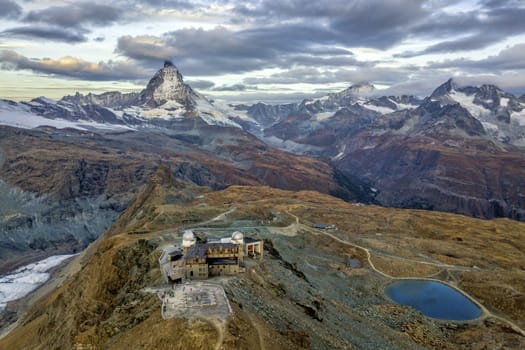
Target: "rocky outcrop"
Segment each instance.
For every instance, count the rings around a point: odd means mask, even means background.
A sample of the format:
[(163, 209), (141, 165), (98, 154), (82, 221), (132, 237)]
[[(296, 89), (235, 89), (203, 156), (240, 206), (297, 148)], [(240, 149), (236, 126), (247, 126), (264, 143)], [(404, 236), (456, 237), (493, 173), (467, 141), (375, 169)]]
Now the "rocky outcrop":
[[(447, 140), (425, 136), (411, 138), (395, 135), (374, 136), (368, 133), (362, 133), (356, 141), (367, 145), (366, 149), (356, 146), (347, 149), (347, 155), (336, 163), (336, 167), (347, 174), (351, 174), (367, 182), (376, 189), (376, 200), (383, 205), (407, 208), (416, 208), (452, 212), (482, 218), (506, 217), (518, 220), (525, 220), (525, 210), (523, 206), (525, 195), (521, 185), (522, 179), (525, 174), (525, 157), (520, 151), (500, 149), (492, 143), (483, 140), (474, 142), (448, 136)], [(360, 172), (355, 169), (366, 169), (366, 172)]]
[(170, 62), (166, 62), (163, 68), (158, 71), (149, 82), (145, 90), (141, 92), (138, 99), (139, 105), (143, 105), (150, 108), (157, 108), (169, 102), (174, 102), (183, 106), (190, 112), (195, 106), (196, 93), (192, 90), (190, 86), (184, 83), (182, 75), (174, 65)]
[(168, 125), (173, 127), (174, 132), (133, 132), (96, 134), (72, 130), (61, 131), (56, 129), (26, 130), (0, 126), (0, 147), (3, 158), (0, 177), (10, 189), (21, 191), (38, 199), (32, 211), (12, 208), (9, 219), (0, 219), (0, 253), (4, 266), (11, 266), (25, 256), (37, 254), (44, 257), (58, 252), (70, 252), (80, 250), (100, 235), (127, 205), (132, 195), (136, 193), (161, 163), (166, 165), (176, 177), (198, 185), (221, 189), (234, 184), (255, 185), (268, 185), (289, 189), (313, 189), (351, 199), (360, 197), (348, 184), (353, 181), (341, 183), (332, 168), (325, 162), (280, 151), (267, 146), (253, 136), (238, 128), (225, 128), (206, 124), (198, 119), (187, 118)]
[(139, 93), (131, 92), (133, 93), (123, 93), (115, 91), (113, 92), (106, 92), (98, 95), (90, 93), (83, 95), (77, 92), (74, 96), (66, 96), (61, 99), (61, 101), (68, 102), (73, 104), (82, 105), (97, 105), (105, 107), (114, 108), (120, 109), (137, 103), (139, 95)]
[[(317, 100), (303, 101), (302, 107), (309, 103), (316, 107), (310, 112), (294, 112), (265, 130), (265, 137), (283, 140), (272, 144), (285, 147), (290, 140), (296, 143), (291, 150), (330, 158), (335, 168), (358, 183), (366, 184), (375, 190), (375, 198), (381, 205), (447, 211), (486, 218), (503, 217), (524, 220), (525, 204), (525, 194), (519, 184), (524, 175), (525, 153), (521, 147), (525, 136), (525, 130), (520, 124), (523, 107), (514, 96), (492, 85), (484, 85), (480, 87), (462, 87), (451, 79), (438, 87), (427, 99), (419, 100), (410, 96), (372, 98), (365, 102), (359, 102), (355, 94), (340, 93), (336, 99), (331, 95)], [(343, 101), (345, 96), (349, 98), (345, 103), (355, 103), (348, 106), (342, 107), (332, 104), (337, 110), (333, 113), (319, 114), (322, 105), (328, 106), (327, 101)], [(382, 114), (382, 109), (396, 112)]]

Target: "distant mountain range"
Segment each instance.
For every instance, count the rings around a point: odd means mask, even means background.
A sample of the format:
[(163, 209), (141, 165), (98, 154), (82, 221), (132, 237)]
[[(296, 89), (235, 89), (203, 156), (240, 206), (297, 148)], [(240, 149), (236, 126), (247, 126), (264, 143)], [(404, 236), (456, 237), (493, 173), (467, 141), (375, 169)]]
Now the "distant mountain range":
[[(277, 148), (303, 156), (315, 157), (332, 170), (324, 172), (337, 183), (328, 185), (332, 193), (353, 192), (345, 197), (391, 206), (449, 211), (483, 218), (504, 217), (525, 221), (525, 190), (522, 184), (525, 173), (525, 101), (492, 85), (459, 87), (453, 80), (447, 81), (427, 97), (405, 96), (380, 96), (380, 91), (368, 84), (354, 85), (340, 92), (298, 102), (278, 105), (259, 103), (252, 105), (229, 105), (210, 101), (186, 84), (177, 68), (167, 61), (140, 93), (123, 94), (119, 92), (67, 96), (58, 101), (40, 98), (27, 102), (0, 101), (0, 123), (20, 128), (37, 128), (52, 127), (55, 132), (69, 128), (92, 132), (106, 136), (124, 132), (151, 132), (177, 139), (215, 159), (232, 161), (260, 180), (261, 174), (253, 171), (262, 160), (257, 151), (246, 153), (250, 149), (268, 150)], [(272, 167), (286, 173), (288, 159), (278, 159)], [(263, 184), (293, 187), (288, 180), (285, 185), (262, 179)]]
[(459, 87), (452, 79), (439, 86), (428, 98), (420, 99), (414, 96), (386, 96), (378, 97), (372, 86), (361, 85), (319, 98), (305, 100), (299, 103), (274, 106), (260, 104), (242, 109), (247, 117), (259, 122), (259, 130), (252, 124), (247, 128), (271, 145), (294, 152), (330, 159), (333, 166), (347, 175), (369, 184), (378, 203), (388, 206), (440, 210), (487, 218), (504, 216), (520, 220), (525, 218), (525, 190), (522, 179), (525, 175), (525, 104), (523, 100), (492, 85)]

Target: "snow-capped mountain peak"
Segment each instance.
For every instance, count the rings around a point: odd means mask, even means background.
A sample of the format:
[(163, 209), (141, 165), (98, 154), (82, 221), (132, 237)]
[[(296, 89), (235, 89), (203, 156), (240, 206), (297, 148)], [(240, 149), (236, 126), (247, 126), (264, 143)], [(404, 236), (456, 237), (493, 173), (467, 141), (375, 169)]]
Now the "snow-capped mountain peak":
[(82, 129), (86, 125), (98, 130), (119, 128), (134, 129), (138, 127), (171, 127), (172, 123), (186, 119), (199, 118), (207, 124), (241, 128), (238, 124), (233, 121), (222, 111), (217, 108), (203, 96), (196, 92), (188, 85), (184, 83), (182, 75), (172, 62), (166, 61), (163, 68), (157, 71), (144, 90), (139, 93), (133, 93), (123, 94), (119, 92), (108, 92), (98, 95), (91, 94), (83, 95), (78, 93), (73, 96), (66, 96), (58, 101), (41, 98), (11, 106), (7, 102), (4, 109), (0, 104), (0, 114), (6, 114), (5, 118), (10, 120), (9, 125), (13, 125), (13, 108), (21, 112), (19, 116), (25, 120), (31, 119), (31, 123), (17, 122), (21, 125), (30, 125), (34, 127), (43, 125), (60, 126), (57, 120), (67, 121), (75, 123), (66, 123), (70, 128), (82, 124)]
[(475, 118), (481, 122), (486, 132), (496, 139), (500, 141), (521, 145), (525, 143), (525, 105), (513, 95), (504, 91), (498, 87), (494, 85), (487, 84), (479, 86), (461, 86), (452, 79), (449, 80), (437, 88), (430, 97), (431, 101), (438, 103), (443, 107), (454, 104), (458, 104), (464, 108)]
[(149, 82), (145, 90), (142, 91), (139, 98), (140, 104), (152, 108), (156, 108), (166, 104), (168, 101), (174, 101), (184, 106), (189, 109), (195, 105), (194, 100), (196, 94), (191, 88), (191, 87), (184, 83), (182, 75), (178, 70), (177, 67), (170, 62), (166, 61), (163, 68), (158, 71)]

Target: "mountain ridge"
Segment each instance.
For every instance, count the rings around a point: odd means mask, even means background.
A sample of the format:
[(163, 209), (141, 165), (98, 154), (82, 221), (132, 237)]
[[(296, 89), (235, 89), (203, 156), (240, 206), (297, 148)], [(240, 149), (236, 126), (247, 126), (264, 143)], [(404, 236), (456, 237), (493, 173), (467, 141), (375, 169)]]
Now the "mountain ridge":
[[(22, 104), (0, 101), (0, 119), (15, 126), (24, 127), (16, 118), (36, 118), (28, 127), (43, 125), (59, 128), (69, 127), (109, 134), (132, 131), (162, 133), (214, 153), (216, 157), (246, 165), (262, 160), (259, 156), (251, 162), (243, 157), (241, 162), (237, 150), (239, 146), (256, 149), (264, 146), (243, 132), (247, 132), (271, 147), (299, 155), (323, 159), (340, 174), (339, 178), (353, 179), (354, 185), (370, 202), (382, 197), (378, 204), (430, 208), (489, 218), (501, 215), (522, 220), (524, 208), (521, 190), (511, 196), (502, 191), (502, 179), (513, 184), (518, 184), (523, 172), (521, 159), (525, 156), (525, 104), (514, 96), (492, 85), (462, 86), (452, 79), (437, 87), (431, 95), (423, 99), (412, 96), (378, 96), (378, 91), (368, 84), (355, 84), (341, 91), (328, 94), (322, 97), (279, 105), (256, 104), (251, 106), (227, 106), (213, 103), (184, 83), (182, 73), (170, 62), (166, 62), (150, 81), (142, 92), (129, 94), (109, 93), (98, 95), (75, 95), (56, 102), (41, 98)], [(390, 151), (380, 148), (381, 143), (395, 145), (391, 150), (406, 148), (407, 152), (396, 153), (400, 164), (410, 164), (417, 160), (409, 149), (416, 146), (423, 153), (430, 152), (455, 156), (438, 157), (441, 168), (447, 169), (460, 163), (468, 169), (491, 174), (484, 188), (466, 184), (467, 191), (455, 185), (452, 190), (436, 185), (441, 181), (438, 173), (428, 177), (428, 171), (417, 166), (393, 167)], [(396, 185), (387, 180), (394, 168), (406, 176), (407, 182), (401, 182), (407, 187), (404, 196), (395, 196)], [(280, 187), (284, 184), (266, 171), (253, 173)], [(494, 164), (502, 166), (510, 159), (519, 160), (517, 164), (510, 165), (502, 178)], [(217, 126), (210, 138), (202, 135), (209, 127)], [(384, 165), (384, 169), (368, 162), (364, 155)], [(464, 181), (459, 173), (448, 179), (460, 183)], [(494, 160), (483, 164), (484, 169), (477, 163), (480, 158)], [(419, 177), (427, 179), (422, 184)], [(452, 204), (456, 195), (457, 205)], [(421, 192), (421, 186), (429, 190)], [(494, 208), (492, 203), (501, 203)]]

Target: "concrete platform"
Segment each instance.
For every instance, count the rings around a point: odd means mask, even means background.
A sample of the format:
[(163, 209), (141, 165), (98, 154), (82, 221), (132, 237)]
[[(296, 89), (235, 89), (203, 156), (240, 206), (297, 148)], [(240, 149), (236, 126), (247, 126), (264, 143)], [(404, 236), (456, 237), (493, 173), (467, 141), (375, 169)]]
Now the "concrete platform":
[(221, 285), (207, 282), (189, 282), (179, 285), (175, 285), (171, 288), (162, 289), (156, 292), (163, 304), (161, 310), (163, 319), (176, 318), (174, 317), (191, 319), (198, 318), (211, 318), (226, 319), (228, 315), (232, 312), (229, 302)]

